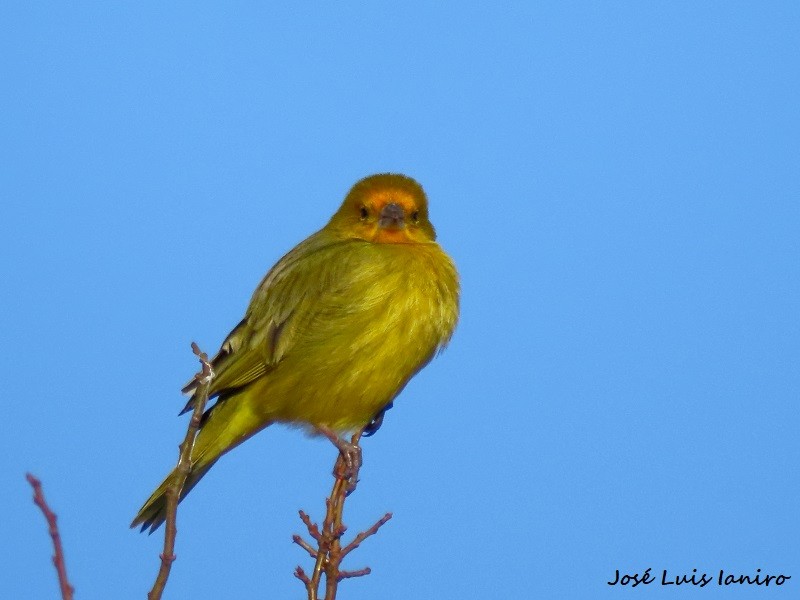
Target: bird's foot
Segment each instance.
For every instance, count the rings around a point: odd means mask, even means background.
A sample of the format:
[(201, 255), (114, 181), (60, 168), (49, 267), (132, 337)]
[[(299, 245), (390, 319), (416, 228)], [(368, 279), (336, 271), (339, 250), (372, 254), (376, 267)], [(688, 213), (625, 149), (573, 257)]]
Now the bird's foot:
[(333, 474), (336, 478), (348, 481), (348, 494), (356, 487), (359, 471), (362, 464), (362, 452), (361, 448), (357, 443), (353, 443), (341, 438), (332, 430), (324, 426), (317, 426), (316, 429), (330, 441), (339, 451), (342, 460), (336, 463)]
[(389, 402), (386, 406), (381, 409), (367, 426), (363, 430), (363, 437), (369, 437), (375, 434), (379, 430), (383, 423), (386, 411), (393, 407), (393, 402)]

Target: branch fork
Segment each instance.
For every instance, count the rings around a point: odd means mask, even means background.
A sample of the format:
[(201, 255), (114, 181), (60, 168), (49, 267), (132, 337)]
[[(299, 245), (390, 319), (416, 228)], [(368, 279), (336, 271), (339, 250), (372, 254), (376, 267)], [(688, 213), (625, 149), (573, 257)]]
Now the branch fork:
[(335, 481), (330, 495), (326, 500), (326, 513), (321, 529), (303, 510), (299, 510), (299, 516), (306, 528), (310, 537), (316, 542), (316, 547), (295, 533), (291, 539), (316, 561), (310, 577), (300, 565), (296, 568), (294, 574), (305, 586), (308, 600), (319, 600), (319, 590), (323, 574), (325, 578), (325, 600), (335, 600), (338, 584), (341, 580), (369, 575), (372, 570), (368, 567), (349, 571), (340, 569), (342, 560), (369, 537), (377, 533), (380, 528), (393, 517), (388, 512), (369, 528), (357, 534), (349, 544), (342, 546), (341, 539), (348, 528), (342, 521), (345, 498), (355, 490), (358, 480), (358, 471), (361, 465), (361, 450), (359, 443), (363, 431), (357, 432), (348, 443), (326, 429), (320, 427), (320, 432), (330, 439), (340, 452), (333, 470)]

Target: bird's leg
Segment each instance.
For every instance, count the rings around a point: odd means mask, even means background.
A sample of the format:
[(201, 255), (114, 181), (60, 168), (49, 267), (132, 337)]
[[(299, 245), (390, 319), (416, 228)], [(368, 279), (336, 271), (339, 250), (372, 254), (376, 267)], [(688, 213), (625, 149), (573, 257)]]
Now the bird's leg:
[(344, 468), (339, 472), (334, 471), (334, 475), (338, 478), (348, 480), (348, 493), (354, 489), (358, 479), (358, 475), (362, 462), (362, 452), (360, 446), (356, 443), (352, 443), (339, 437), (334, 431), (327, 427), (317, 425), (316, 430), (330, 440), (339, 451), (344, 463)]

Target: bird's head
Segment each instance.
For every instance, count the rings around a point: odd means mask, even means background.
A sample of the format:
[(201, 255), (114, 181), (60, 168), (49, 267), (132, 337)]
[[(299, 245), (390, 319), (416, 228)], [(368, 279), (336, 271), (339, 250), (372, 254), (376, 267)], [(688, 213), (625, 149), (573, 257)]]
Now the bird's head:
[(342, 205), (329, 222), (328, 227), (347, 237), (353, 237), (377, 243), (427, 243), (435, 240), (436, 236), (433, 226), (429, 221), (427, 199), (422, 187), (413, 179), (399, 174), (378, 174), (364, 178), (355, 184), (346, 197)]

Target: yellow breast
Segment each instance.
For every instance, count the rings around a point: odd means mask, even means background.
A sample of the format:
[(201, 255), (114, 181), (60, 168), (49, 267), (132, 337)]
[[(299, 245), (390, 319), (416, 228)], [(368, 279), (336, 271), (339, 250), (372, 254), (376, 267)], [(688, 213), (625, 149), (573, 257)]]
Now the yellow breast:
[[(453, 263), (437, 244), (413, 245), (385, 245), (354, 241), (352, 248), (332, 253), (326, 260), (341, 262), (329, 265), (332, 272), (328, 276), (341, 279), (342, 285), (323, 299), (290, 353), (275, 370), (259, 382), (257, 392), (264, 400), (260, 404), (273, 420), (319, 424), (341, 430), (363, 426), (399, 393), (412, 376), (428, 362), (451, 338), (458, 316), (458, 278)], [(341, 276), (341, 269), (348, 271), (348, 276)]]

